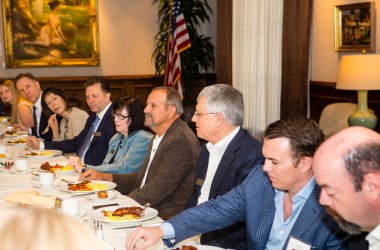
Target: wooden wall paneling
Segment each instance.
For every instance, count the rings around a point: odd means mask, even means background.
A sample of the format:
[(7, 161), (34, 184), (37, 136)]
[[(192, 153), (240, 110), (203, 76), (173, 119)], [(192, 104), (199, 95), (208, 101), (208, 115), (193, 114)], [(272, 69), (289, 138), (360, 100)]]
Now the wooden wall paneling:
[(217, 0), (217, 32), (216, 67), (217, 76), (216, 77), (216, 82), (219, 83), (232, 84), (232, 29), (233, 7), (233, 0)]

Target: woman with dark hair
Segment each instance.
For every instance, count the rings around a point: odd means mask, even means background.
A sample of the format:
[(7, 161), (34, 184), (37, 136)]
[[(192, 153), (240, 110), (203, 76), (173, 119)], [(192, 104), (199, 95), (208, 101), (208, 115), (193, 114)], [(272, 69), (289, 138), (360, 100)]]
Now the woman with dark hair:
[[(86, 121), (89, 115), (85, 111), (75, 107), (70, 107), (68, 104), (68, 99), (65, 93), (62, 89), (50, 87), (43, 91), (41, 99), (42, 109), (46, 116), (50, 117), (48, 123), (52, 130), (53, 136), (53, 141), (58, 141), (62, 140), (71, 139), (80, 133), (83, 129)], [(56, 115), (62, 116), (59, 127), (58, 121)]]
[(134, 96), (127, 95), (117, 98), (113, 105), (113, 113), (115, 125), (117, 133), (110, 140), (107, 154), (102, 164), (98, 166), (87, 166), (82, 163), (78, 157), (69, 157), (69, 164), (73, 164), (79, 173), (84, 169), (89, 168), (93, 168), (98, 171), (116, 174), (126, 174), (133, 173), (138, 171), (148, 151), (149, 145), (153, 135), (150, 133), (144, 130), (144, 122), (145, 118), (144, 109), (139, 99)]

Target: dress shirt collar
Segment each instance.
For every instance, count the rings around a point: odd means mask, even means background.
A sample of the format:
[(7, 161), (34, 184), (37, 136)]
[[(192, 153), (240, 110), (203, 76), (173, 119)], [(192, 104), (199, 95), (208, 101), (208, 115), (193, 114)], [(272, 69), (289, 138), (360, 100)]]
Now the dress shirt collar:
[(369, 243), (369, 249), (373, 249), (370, 247), (373, 247), (378, 244), (380, 244), (380, 225), (379, 225), (369, 233), (366, 237), (366, 239)]
[(206, 146), (209, 152), (216, 152), (216, 153), (220, 152), (224, 152), (230, 143), (236, 135), (240, 129), (240, 126), (237, 126), (232, 132), (222, 139), (215, 144), (213, 144), (210, 142), (207, 143)]
[(101, 112), (97, 113), (97, 117), (98, 116), (101, 121), (107, 111), (111, 105), (113, 103), (110, 102)]
[[(306, 185), (293, 197), (292, 196), (293, 201), (296, 197), (299, 197), (305, 200), (307, 200), (312, 192), (313, 192), (314, 188), (316, 184), (315, 178), (316, 177), (312, 176)], [(276, 194), (277, 193), (279, 192), (283, 192), (285, 191), (275, 189)]]
[(34, 104), (34, 105), (39, 113), (42, 111), (42, 106), (41, 102), (42, 98), (42, 91), (39, 97), (35, 103)]

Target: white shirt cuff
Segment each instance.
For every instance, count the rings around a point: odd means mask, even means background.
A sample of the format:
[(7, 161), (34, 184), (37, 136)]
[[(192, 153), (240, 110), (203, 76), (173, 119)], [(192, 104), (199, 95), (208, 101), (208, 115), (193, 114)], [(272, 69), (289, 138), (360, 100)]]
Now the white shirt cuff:
[(160, 226), (163, 231), (164, 235), (163, 234), (163, 239), (174, 239), (175, 237), (175, 232), (174, 228), (170, 223), (166, 222), (165, 222), (160, 225)]

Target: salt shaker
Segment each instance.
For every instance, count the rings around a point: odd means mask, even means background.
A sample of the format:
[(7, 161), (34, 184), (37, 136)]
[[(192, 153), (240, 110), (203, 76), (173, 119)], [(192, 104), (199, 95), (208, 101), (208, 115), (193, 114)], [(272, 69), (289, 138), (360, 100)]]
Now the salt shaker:
[(103, 230), (102, 225), (101, 223), (97, 221), (96, 234), (97, 238), (99, 241), (103, 241)]

